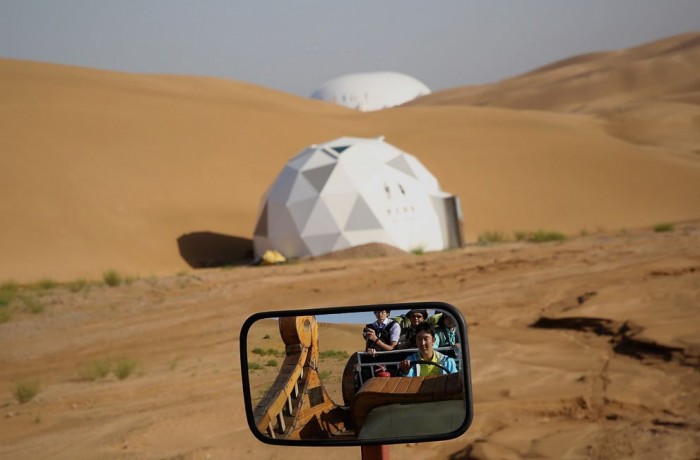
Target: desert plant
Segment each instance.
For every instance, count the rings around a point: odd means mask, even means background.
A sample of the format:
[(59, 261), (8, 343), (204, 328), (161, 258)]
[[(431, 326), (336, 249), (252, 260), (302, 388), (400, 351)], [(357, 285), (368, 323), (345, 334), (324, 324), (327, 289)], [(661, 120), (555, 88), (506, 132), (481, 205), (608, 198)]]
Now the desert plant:
[(271, 367), (277, 366), (278, 364), (277, 360), (273, 359), (271, 359), (267, 361), (265, 365)]
[(139, 280), (140, 278), (140, 276), (136, 276), (127, 276), (123, 278), (123, 280), (124, 284), (129, 285), (133, 284), (134, 282)]
[(348, 353), (344, 351), (331, 350), (327, 350), (325, 351), (321, 351), (318, 356), (322, 359), (328, 358), (341, 359), (346, 359), (349, 357)]
[(25, 307), (25, 311), (34, 314), (38, 314), (43, 312), (45, 308), (43, 304), (38, 300), (32, 297), (28, 296), (21, 296), (21, 299)]
[(271, 338), (269, 334), (266, 334), (263, 338), (263, 340), (267, 340)]
[(483, 244), (490, 243), (500, 243), (509, 241), (508, 237), (505, 233), (498, 231), (486, 231), (478, 235), (478, 242)]
[(259, 364), (254, 362), (249, 362), (248, 364), (248, 368), (251, 370), (258, 370), (263, 368), (264, 367)]
[(660, 223), (662, 224), (658, 224), (653, 227), (654, 232), (670, 232), (674, 230), (674, 225), (670, 223)]
[(425, 252), (424, 248), (422, 246), (418, 246), (411, 249), (410, 252), (415, 255), (423, 255)]
[(0, 307), (3, 307), (9, 305), (15, 297), (14, 293), (12, 293), (4, 292), (0, 291)]
[(84, 380), (88, 380), (92, 381), (104, 378), (108, 376), (112, 368), (112, 364), (109, 359), (103, 358), (92, 362), (81, 367), (78, 372), (80, 378)]
[(123, 380), (127, 378), (137, 369), (138, 363), (135, 359), (129, 358), (121, 358), (114, 363), (113, 371), (115, 376), (120, 380)]
[(12, 393), (16, 400), (21, 404), (28, 402), (34, 398), (38, 394), (40, 390), (40, 385), (38, 380), (33, 379), (31, 380), (27, 380), (15, 383), (12, 389)]
[(19, 288), (16, 282), (6, 282), (0, 286), (0, 307), (10, 304), (15, 297)]
[(280, 357), (284, 356), (284, 352), (279, 351), (271, 348), (269, 348), (265, 350), (261, 348), (257, 347), (252, 350), (252, 354), (256, 354), (260, 356), (264, 356), (271, 355), (276, 357)]
[(178, 355), (177, 355), (171, 359), (169, 366), (170, 370), (172, 371), (176, 369), (178, 365), (180, 360), (180, 356)]
[(39, 289), (44, 290), (49, 290), (54, 288), (58, 285), (57, 282), (51, 279), (47, 278), (45, 278), (36, 283), (36, 287)]
[(113, 287), (118, 286), (122, 283), (123, 279), (121, 274), (115, 270), (109, 270), (103, 273), (103, 280), (108, 286)]
[(566, 239), (566, 236), (560, 232), (550, 231), (539, 229), (534, 232), (530, 232), (520, 231), (514, 232), (514, 236), (517, 241), (524, 241), (536, 243), (541, 243), (551, 241), (562, 241)]
[(328, 370), (324, 370), (319, 373), (319, 376), (322, 381), (328, 379), (329, 376), (331, 375), (332, 371)]
[(88, 284), (87, 280), (81, 278), (72, 282), (68, 283), (67, 287), (68, 287), (69, 291), (74, 293), (82, 291), (88, 286)]

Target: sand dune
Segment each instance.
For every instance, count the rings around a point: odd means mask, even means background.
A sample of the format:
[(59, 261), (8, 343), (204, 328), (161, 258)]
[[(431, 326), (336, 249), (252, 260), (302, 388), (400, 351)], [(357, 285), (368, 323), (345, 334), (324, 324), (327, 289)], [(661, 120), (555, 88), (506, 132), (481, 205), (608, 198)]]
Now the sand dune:
[[(439, 179), (443, 189), (461, 196), (467, 238), (472, 241), (485, 230), (511, 231), (544, 228), (573, 234), (583, 230), (631, 228), (698, 217), (700, 167), (695, 152), (700, 144), (696, 105), (691, 99), (700, 65), (696, 33), (629, 50), (594, 55), (555, 65), (481, 89), (465, 88), (468, 98), (459, 97), (461, 89), (439, 92), (410, 106), (365, 114), (243, 83), (216, 79), (130, 74), (11, 60), (0, 60), (0, 168), (6, 175), (0, 186), (2, 214), (0, 279), (18, 280), (96, 278), (109, 268), (133, 275), (166, 274), (189, 268), (181, 237), (190, 235), (189, 242), (219, 237), (212, 251), (226, 254), (228, 261), (242, 259), (250, 245), (259, 199), (289, 158), (307, 145), (344, 135), (365, 136), (385, 135), (388, 141), (417, 156)], [(580, 101), (562, 97), (590, 100), (589, 110), (574, 108)], [(603, 120), (597, 116), (613, 106), (616, 111)]]
[(415, 101), (410, 105), (446, 105), (499, 107), (523, 110), (542, 110), (566, 113), (591, 114), (606, 121), (606, 131), (628, 142), (696, 153), (700, 144), (700, 126), (697, 121), (700, 114), (698, 103), (700, 96), (700, 33), (689, 33), (624, 50), (595, 53), (577, 56), (542, 67), (526, 74), (484, 86), (456, 88), (438, 92)]
[(425, 96), (412, 103), (420, 105), (443, 104), (488, 106), (532, 110), (552, 110), (562, 112), (589, 113), (600, 113), (609, 110), (618, 110), (620, 106), (636, 102), (649, 103), (668, 98), (693, 103), (697, 99), (699, 77), (697, 71), (700, 61), (700, 33), (688, 33), (628, 49), (595, 53), (572, 57), (496, 83), (474, 87), (454, 88)]

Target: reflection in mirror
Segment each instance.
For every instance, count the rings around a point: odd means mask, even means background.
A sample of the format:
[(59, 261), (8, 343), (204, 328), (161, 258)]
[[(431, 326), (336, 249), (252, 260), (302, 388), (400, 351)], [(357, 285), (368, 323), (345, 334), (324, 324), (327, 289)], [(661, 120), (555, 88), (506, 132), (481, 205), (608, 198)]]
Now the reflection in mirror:
[(457, 310), (404, 308), (386, 313), (382, 310), (260, 318), (251, 324), (246, 336), (247, 372), (254, 423), (259, 435), (266, 439), (297, 440), (333, 440), (356, 441), (379, 439), (386, 440), (431, 435), (445, 435), (466, 427), (471, 408), (468, 398), (468, 349), (463, 319)]

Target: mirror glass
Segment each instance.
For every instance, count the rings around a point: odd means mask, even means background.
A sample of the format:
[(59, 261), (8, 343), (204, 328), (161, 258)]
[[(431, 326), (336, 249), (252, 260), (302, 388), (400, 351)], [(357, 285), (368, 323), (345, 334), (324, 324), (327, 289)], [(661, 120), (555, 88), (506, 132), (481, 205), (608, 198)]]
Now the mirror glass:
[(249, 426), (263, 442), (287, 444), (298, 442), (309, 444), (356, 444), (372, 441), (384, 443), (447, 439), (463, 434), (471, 421), (472, 409), (466, 324), (458, 310), (446, 303), (420, 303), (271, 312), (254, 315), (244, 324), (241, 336), (242, 371)]

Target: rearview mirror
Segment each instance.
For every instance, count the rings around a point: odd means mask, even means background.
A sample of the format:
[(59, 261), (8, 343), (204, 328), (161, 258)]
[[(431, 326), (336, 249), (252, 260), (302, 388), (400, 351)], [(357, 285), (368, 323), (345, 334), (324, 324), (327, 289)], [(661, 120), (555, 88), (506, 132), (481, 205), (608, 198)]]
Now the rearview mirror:
[(454, 306), (440, 302), (420, 302), (407, 304), (389, 304), (266, 312), (253, 315), (243, 323), (240, 338), (241, 370), (247, 420), (253, 434), (264, 443), (290, 445), (370, 445), (444, 440), (459, 436), (468, 429), (473, 415), (467, 331), (463, 316)]

